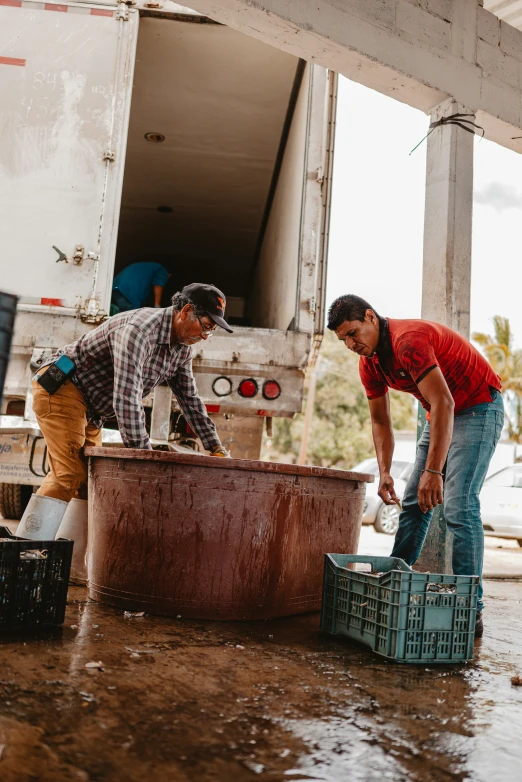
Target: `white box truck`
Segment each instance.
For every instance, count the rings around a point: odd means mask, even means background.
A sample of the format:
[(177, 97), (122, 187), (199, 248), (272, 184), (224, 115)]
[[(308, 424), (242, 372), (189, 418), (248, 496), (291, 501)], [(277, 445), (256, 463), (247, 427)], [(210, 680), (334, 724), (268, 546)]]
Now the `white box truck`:
[[(233, 456), (258, 458), (264, 423), (274, 416), (294, 416), (302, 407), (304, 373), (320, 343), (324, 319), (325, 282), (337, 76), (171, 2), (107, 3), (0, 0), (0, 288), (20, 297), (0, 422), (0, 513), (19, 517), (31, 491), (41, 482), (47, 468), (45, 444), (32, 415), (30, 377), (46, 356), (100, 323), (109, 313), (113, 277), (124, 267), (138, 261), (160, 261), (171, 273), (172, 292), (193, 281), (214, 283), (226, 293), (233, 334), (220, 333), (194, 348), (194, 368), (198, 389)], [(151, 436), (157, 441), (172, 442), (184, 437), (169, 390), (160, 386), (146, 403), (151, 406)], [(118, 432), (104, 430), (104, 441), (118, 441)]]

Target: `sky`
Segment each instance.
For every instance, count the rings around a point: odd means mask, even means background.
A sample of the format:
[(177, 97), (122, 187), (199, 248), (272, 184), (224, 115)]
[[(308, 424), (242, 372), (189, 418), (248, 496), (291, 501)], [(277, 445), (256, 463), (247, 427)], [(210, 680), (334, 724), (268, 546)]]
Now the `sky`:
[[(410, 151), (428, 132), (429, 118), (423, 113), (340, 76), (334, 167), (327, 289), (327, 303), (342, 293), (354, 293), (368, 299), (380, 313), (397, 318), (421, 317), (422, 259), (426, 142), (410, 155)], [(471, 319), (471, 331), (492, 332), (491, 318), (497, 314), (510, 318), (516, 345), (522, 348), (522, 243), (522, 156), (479, 137), (475, 139)]]

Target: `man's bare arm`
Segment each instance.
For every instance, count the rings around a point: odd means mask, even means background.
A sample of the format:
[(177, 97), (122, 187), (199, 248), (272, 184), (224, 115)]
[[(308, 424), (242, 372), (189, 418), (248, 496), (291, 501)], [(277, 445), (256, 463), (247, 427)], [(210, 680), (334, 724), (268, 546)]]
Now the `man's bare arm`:
[(380, 473), (380, 478), (378, 494), (386, 505), (396, 504), (398, 500), (394, 488), (394, 483), (390, 473), (394, 447), (394, 439), (390, 411), (389, 394), (369, 401), (369, 405), (372, 425), (372, 432)]
[[(446, 461), (452, 437), (454, 416), (454, 402), (444, 377), (439, 367), (435, 367), (417, 384), (422, 395), (430, 405), (430, 444), (425, 469), (441, 472)], [(422, 475), (419, 483), (418, 500), (422, 513), (430, 510), (443, 501), (443, 485), (442, 476), (426, 471)]]
[(159, 285), (155, 285), (153, 288), (154, 298), (154, 306), (155, 308), (160, 307), (161, 303), (162, 296), (163, 290), (163, 286)]

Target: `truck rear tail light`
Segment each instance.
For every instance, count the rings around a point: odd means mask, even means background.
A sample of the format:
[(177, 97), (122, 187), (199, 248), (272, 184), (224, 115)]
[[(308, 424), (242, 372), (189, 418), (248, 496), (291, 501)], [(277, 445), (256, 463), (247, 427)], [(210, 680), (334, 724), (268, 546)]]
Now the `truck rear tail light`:
[(281, 392), (281, 387), (277, 382), (273, 380), (269, 380), (264, 383), (263, 388), (263, 395), (265, 399), (270, 400), (275, 400), (280, 396)]
[(219, 397), (223, 397), (229, 395), (232, 391), (232, 383), (230, 379), (224, 376), (218, 376), (214, 381), (212, 385), (212, 389), (215, 395)]
[(258, 384), (254, 379), (250, 378), (241, 381), (238, 388), (238, 392), (242, 397), (249, 398), (253, 397), (257, 394), (258, 390)]

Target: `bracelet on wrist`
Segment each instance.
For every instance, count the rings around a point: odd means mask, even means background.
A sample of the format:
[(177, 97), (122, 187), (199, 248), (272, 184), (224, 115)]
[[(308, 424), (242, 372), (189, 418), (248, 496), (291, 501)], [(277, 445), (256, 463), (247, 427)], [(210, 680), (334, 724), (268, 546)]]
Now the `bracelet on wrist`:
[(423, 468), (425, 469), (423, 471), (438, 475), (440, 475), (442, 478), (443, 474), (442, 471), (439, 471), (427, 468)]

